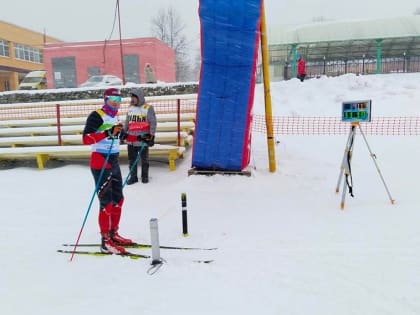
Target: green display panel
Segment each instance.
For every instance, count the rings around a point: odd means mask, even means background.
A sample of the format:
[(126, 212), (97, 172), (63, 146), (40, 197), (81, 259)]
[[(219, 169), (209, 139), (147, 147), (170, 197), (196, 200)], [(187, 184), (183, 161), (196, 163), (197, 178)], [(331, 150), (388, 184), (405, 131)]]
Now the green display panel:
[(348, 101), (342, 103), (342, 122), (371, 122), (371, 104), (372, 104), (371, 100), (366, 100), (364, 101)]

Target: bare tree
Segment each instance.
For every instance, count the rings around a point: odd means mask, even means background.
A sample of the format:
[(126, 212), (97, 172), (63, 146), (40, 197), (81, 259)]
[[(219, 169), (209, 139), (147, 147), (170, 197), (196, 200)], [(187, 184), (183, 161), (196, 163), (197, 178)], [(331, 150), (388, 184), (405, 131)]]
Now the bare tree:
[(197, 50), (193, 62), (193, 66), (191, 76), (191, 81), (199, 81), (199, 77), (201, 68), (201, 51), (199, 50)]
[(413, 13), (415, 15), (420, 15), (420, 7), (417, 7)]
[(185, 29), (185, 25), (173, 7), (170, 7), (166, 9), (160, 9), (157, 15), (152, 20), (152, 34), (165, 43), (174, 50), (176, 59), (176, 81), (187, 81), (190, 75), (191, 70), (188, 61), (188, 51), (189, 45), (186, 37), (184, 33)]

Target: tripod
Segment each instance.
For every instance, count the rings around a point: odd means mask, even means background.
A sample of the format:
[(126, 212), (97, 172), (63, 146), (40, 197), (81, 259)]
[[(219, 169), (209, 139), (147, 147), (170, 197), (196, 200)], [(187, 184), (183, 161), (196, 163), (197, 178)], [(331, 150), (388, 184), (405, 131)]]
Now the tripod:
[(395, 200), (392, 198), (378, 165), (376, 161), (376, 155), (372, 153), (371, 149), (363, 132), (359, 123), (360, 122), (352, 122), (351, 128), (346, 145), (344, 154), (341, 165), (339, 177), (337, 183), (336, 189), (336, 193), (340, 192), (339, 191), (339, 186), (344, 174), (345, 178), (344, 177), (343, 183), (342, 196), (340, 205), (341, 209), (344, 209), (345, 202), (345, 198), (346, 186), (347, 185), (349, 189), (349, 193), (353, 198), (353, 187), (351, 171), (351, 161), (353, 150), (353, 146), (356, 133), (356, 128), (357, 126), (363, 137), (364, 141), (366, 144), (379, 175), (385, 188), (391, 203), (394, 204)]

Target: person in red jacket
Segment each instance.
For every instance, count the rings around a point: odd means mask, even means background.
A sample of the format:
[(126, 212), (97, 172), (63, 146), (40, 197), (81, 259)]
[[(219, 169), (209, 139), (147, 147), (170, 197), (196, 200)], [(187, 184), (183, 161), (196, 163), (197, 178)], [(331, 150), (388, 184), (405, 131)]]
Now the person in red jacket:
[(297, 78), (300, 79), (301, 82), (303, 82), (306, 76), (306, 67), (305, 62), (302, 56), (300, 54), (298, 58), (297, 73)]
[(110, 88), (104, 91), (104, 105), (100, 108), (90, 113), (87, 119), (83, 133), (83, 144), (91, 145), (92, 149), (90, 161), (90, 167), (97, 189), (97, 193), (100, 209), (98, 219), (100, 231), (102, 238), (100, 251), (107, 253), (125, 254), (126, 252), (123, 246), (133, 243), (130, 239), (126, 239), (118, 234), (119, 223), (121, 215), (122, 207), (124, 201), (122, 176), (119, 164), (119, 148), (123, 125), (118, 120), (118, 109), (120, 108), (121, 98), (120, 90), (115, 88)]

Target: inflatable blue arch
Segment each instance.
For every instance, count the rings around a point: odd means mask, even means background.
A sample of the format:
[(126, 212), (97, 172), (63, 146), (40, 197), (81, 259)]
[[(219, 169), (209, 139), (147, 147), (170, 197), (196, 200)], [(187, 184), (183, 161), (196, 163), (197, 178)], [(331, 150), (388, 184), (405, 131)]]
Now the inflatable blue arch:
[(199, 9), (201, 28), (201, 52), (202, 60), (197, 105), (195, 137), (193, 148), (192, 168), (207, 170), (241, 171), (249, 164), (250, 156), (252, 109), (254, 95), (257, 57), (259, 44), (261, 7), (261, 0), (200, 0)]

